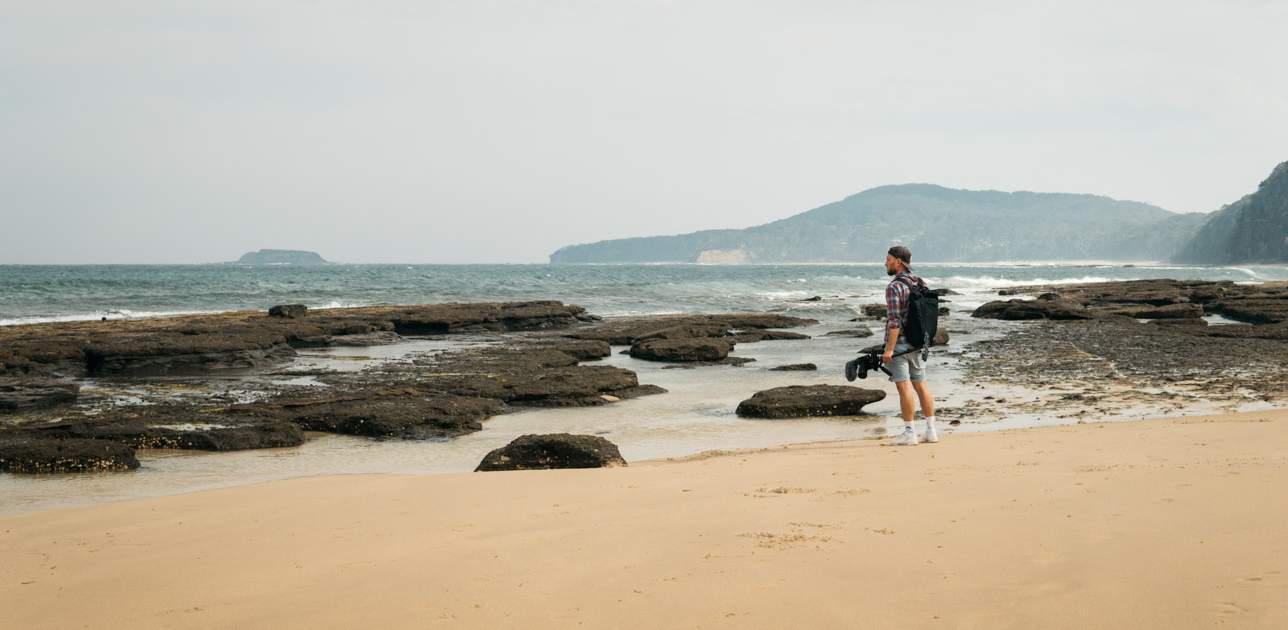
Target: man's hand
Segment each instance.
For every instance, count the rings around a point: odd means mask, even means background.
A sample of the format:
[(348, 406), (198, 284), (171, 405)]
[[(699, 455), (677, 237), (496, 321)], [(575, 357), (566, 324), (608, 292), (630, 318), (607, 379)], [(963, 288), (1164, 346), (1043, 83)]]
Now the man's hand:
[(901, 331), (898, 327), (887, 329), (886, 334), (885, 349), (882, 355), (882, 364), (891, 362), (898, 337)]

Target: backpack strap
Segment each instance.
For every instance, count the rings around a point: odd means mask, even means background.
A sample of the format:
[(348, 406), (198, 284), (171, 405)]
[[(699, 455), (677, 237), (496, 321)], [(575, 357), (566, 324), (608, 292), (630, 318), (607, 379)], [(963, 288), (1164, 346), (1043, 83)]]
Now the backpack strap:
[(911, 282), (907, 275), (901, 275), (895, 278), (895, 281), (899, 282), (907, 287), (910, 292), (919, 292), (928, 290), (928, 288), (924, 281), (918, 278), (916, 283)]

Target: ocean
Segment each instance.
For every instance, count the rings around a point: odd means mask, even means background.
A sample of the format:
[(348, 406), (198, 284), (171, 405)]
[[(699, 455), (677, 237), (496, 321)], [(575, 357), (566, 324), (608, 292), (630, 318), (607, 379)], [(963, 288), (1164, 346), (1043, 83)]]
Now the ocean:
[[(816, 295), (866, 298), (877, 295), (887, 282), (882, 265), (862, 264), (742, 265), (414, 265), (338, 264), (314, 267), (213, 265), (0, 266), (0, 325), (107, 318), (118, 319), (262, 308), (284, 303), (301, 303), (313, 307), (331, 307), (456, 302), (552, 299), (578, 304), (599, 315), (610, 316), (688, 312), (769, 311), (808, 311), (815, 307), (799, 301)], [(931, 284), (984, 298), (1000, 288), (1024, 284), (1087, 282), (1165, 277), (1250, 282), (1288, 279), (1288, 266), (1216, 267), (1106, 263), (925, 263), (915, 268)]]

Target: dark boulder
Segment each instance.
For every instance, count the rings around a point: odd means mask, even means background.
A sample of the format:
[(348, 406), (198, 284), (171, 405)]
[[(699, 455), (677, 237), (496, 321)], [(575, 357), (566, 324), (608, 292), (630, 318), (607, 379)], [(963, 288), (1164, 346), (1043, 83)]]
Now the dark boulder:
[(771, 371), (815, 371), (818, 369), (816, 364), (812, 363), (800, 363), (798, 364), (789, 364), (775, 367), (768, 369)]
[(594, 468), (625, 466), (627, 465), (616, 445), (602, 437), (589, 435), (576, 435), (563, 433), (542, 435), (531, 434), (520, 436), (504, 447), (488, 452), (475, 471), (497, 471)]
[(726, 358), (733, 347), (733, 343), (720, 339), (708, 338), (698, 339), (657, 339), (640, 342), (630, 347), (630, 356), (639, 359), (654, 361), (684, 362), (705, 361), (718, 361)]
[(972, 312), (972, 317), (1008, 320), (1080, 320), (1091, 319), (1095, 317), (1093, 313), (1079, 305), (1061, 300), (1016, 300), (995, 301), (984, 304)]
[(25, 436), (0, 437), (0, 472), (34, 474), (121, 471), (137, 469), (140, 465), (135, 455), (134, 449), (126, 445), (105, 440), (79, 439), (55, 439)]
[(759, 392), (737, 405), (736, 414), (742, 417), (772, 419), (825, 416), (849, 416), (861, 414), (863, 406), (885, 399), (885, 391), (844, 386), (814, 385), (781, 387)]
[(270, 308), (268, 314), (273, 317), (292, 319), (304, 318), (308, 313), (308, 309), (306, 305), (300, 304), (287, 304), (285, 305), (277, 305)]
[(0, 380), (0, 413), (11, 412), (48, 407), (76, 402), (79, 392), (79, 387), (76, 383), (46, 379), (6, 379)]

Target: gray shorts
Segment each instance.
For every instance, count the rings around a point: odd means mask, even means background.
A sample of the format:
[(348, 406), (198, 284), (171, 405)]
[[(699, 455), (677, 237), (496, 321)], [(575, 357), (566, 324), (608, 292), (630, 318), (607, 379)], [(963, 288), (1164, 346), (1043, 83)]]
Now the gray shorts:
[[(921, 351), (915, 351), (901, 356), (895, 356), (890, 363), (886, 364), (887, 369), (891, 372), (890, 381), (895, 383), (904, 381), (921, 382), (925, 381), (925, 366)], [(901, 340), (895, 345), (894, 354), (898, 355), (911, 349), (908, 344)]]

